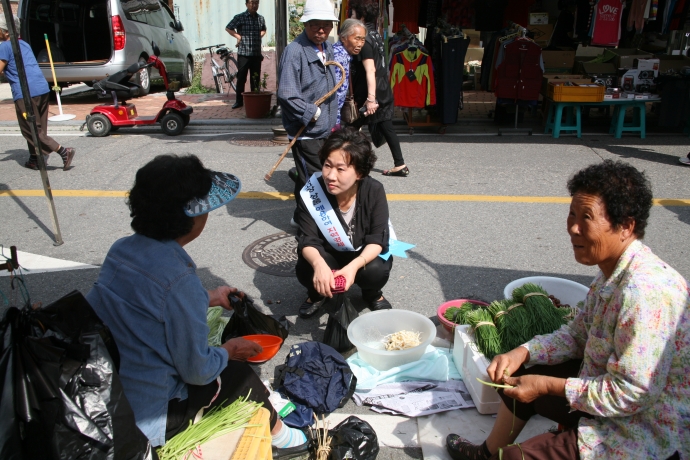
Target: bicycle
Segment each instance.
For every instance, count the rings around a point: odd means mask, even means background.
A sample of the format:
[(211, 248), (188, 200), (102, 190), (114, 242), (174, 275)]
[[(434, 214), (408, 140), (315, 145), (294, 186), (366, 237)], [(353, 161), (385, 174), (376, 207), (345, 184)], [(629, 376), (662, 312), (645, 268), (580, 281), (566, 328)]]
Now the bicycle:
[[(211, 65), (216, 91), (222, 94), (230, 94), (230, 88), (236, 92), (236, 79), (238, 70), (237, 61), (232, 52), (222, 44), (218, 44), (205, 47), (197, 48), (196, 51), (209, 50)], [(215, 52), (224, 63), (221, 66), (214, 58), (213, 48), (218, 48)], [(226, 91), (226, 84), (229, 86)]]

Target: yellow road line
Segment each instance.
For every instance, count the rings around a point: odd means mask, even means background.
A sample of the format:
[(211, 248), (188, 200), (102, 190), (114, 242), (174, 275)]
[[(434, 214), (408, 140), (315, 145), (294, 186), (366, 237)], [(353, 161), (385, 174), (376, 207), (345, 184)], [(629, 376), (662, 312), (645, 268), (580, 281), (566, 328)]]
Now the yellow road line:
[[(569, 204), (571, 199), (567, 197), (514, 196), (434, 194), (387, 194), (388, 201), (405, 201), (409, 202), (416, 201), (454, 202), (482, 202)], [(57, 197), (109, 198), (123, 198), (127, 196), (127, 191), (77, 190), (53, 190), (53, 195)], [(243, 199), (274, 200), (280, 200), (285, 201), (295, 199), (292, 192), (265, 192), (251, 191), (239, 193), (238, 198)], [(44, 196), (43, 190), (0, 190), (0, 197), (33, 197)], [(667, 206), (690, 206), (690, 199), (674, 198), (660, 198), (654, 200), (654, 205)]]

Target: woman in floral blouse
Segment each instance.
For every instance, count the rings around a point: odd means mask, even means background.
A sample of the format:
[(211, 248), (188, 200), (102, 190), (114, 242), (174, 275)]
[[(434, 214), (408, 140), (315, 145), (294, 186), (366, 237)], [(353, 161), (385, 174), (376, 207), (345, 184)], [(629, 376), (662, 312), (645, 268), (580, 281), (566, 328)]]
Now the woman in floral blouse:
[[(493, 382), (514, 386), (501, 391), (503, 402), (491, 433), (482, 445), (474, 445), (454, 433), (447, 437), (447, 449), (454, 459), (498, 458), (502, 450), (502, 459), (690, 459), (690, 294), (686, 280), (642, 243), (652, 201), (650, 185), (644, 174), (627, 164), (607, 160), (583, 169), (569, 180), (568, 188), (572, 198), (567, 224), (576, 261), (586, 265), (597, 265), (601, 270), (591, 285), (584, 306), (570, 323), (548, 335), (539, 336), (509, 352), (495, 357), (487, 370)], [(512, 444), (533, 414), (540, 414), (561, 424), (566, 430), (537, 436), (517, 445)]]

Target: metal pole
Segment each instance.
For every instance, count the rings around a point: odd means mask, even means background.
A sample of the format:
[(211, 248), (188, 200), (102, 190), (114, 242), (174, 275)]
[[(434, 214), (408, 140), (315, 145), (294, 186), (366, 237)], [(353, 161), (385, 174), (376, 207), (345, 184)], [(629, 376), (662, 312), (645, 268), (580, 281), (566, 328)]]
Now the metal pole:
[(47, 200), (52, 222), (55, 239), (54, 245), (57, 246), (64, 244), (61, 234), (51, 189), (48, 177), (41, 144), (38, 138), (38, 131), (32, 102), (26, 77), (25, 69), (17, 34), (15, 28), (14, 19), (10, 5), (9, 0), (1, 0), (10, 37), (11, 44), (17, 68), (18, 77), (23, 95), (23, 100), (26, 112), (25, 117), (28, 122), (31, 129), (33, 142), (37, 155), (39, 168), (44, 190)]
[(279, 67), (280, 59), (284, 50), (287, 45), (287, 0), (275, 0), (276, 15), (275, 18), (275, 30), (276, 52), (275, 56), (276, 76), (276, 86), (278, 86), (280, 81)]

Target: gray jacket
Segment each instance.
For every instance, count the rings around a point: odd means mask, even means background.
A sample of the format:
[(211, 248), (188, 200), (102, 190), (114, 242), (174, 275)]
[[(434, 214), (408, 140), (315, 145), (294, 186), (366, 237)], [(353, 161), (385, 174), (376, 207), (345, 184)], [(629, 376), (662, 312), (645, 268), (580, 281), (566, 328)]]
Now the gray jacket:
[[(304, 32), (286, 47), (281, 57), (279, 70), (280, 80), (277, 95), (277, 99), (282, 111), (282, 119), (283, 125), (290, 136), (295, 136), (302, 125), (307, 125), (301, 136), (318, 139), (327, 137), (336, 123), (338, 107), (336, 94), (334, 94), (320, 105), (321, 112), (317, 122), (310, 122), (317, 110), (316, 101), (332, 89), (335, 84), (335, 78), (334, 71), (332, 66), (325, 67), (318, 56), (316, 45), (308, 39)], [(332, 45), (326, 41), (323, 46), (328, 61), (334, 58)]]

